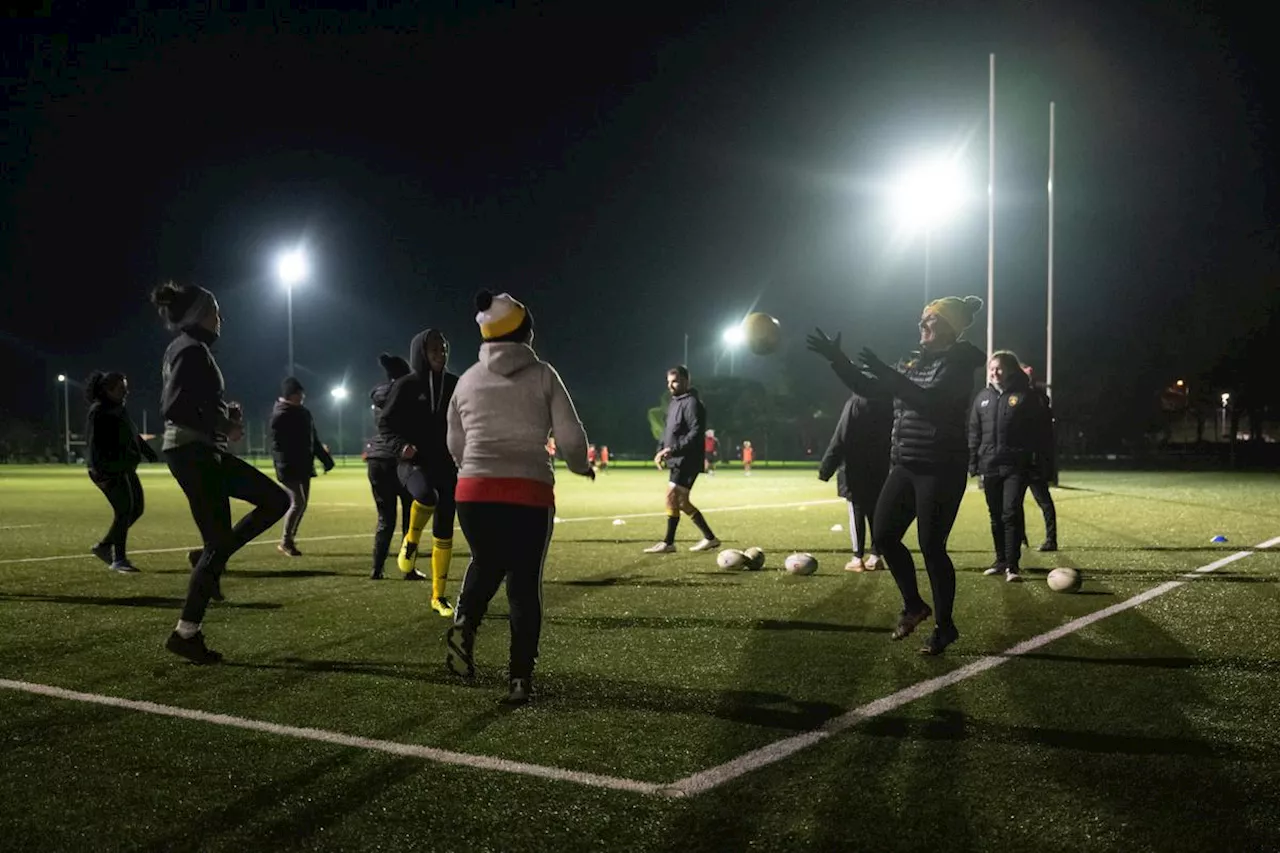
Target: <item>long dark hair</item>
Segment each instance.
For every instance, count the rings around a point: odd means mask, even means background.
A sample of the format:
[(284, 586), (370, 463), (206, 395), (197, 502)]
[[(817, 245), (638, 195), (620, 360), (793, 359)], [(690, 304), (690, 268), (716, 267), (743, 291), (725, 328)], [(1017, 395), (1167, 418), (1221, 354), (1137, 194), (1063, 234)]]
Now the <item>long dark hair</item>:
[(85, 397), (88, 403), (107, 402), (106, 392), (110, 388), (115, 386), (125, 379), (125, 375), (117, 371), (106, 372), (95, 370), (87, 378), (85, 384)]

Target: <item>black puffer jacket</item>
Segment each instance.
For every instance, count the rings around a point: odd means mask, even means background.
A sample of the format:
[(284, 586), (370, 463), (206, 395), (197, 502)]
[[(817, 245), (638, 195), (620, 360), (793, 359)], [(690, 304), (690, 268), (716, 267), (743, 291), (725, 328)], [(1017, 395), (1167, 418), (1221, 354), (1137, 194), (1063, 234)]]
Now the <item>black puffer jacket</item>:
[(370, 400), (375, 410), (375, 422), (378, 428), (377, 434), (366, 445), (366, 460), (394, 460), (398, 458), (398, 452), (395, 448), (395, 437), (384, 429), (381, 416), (386, 407), (390, 392), (396, 380), (408, 375), (412, 370), (403, 358), (383, 354), (380, 358), (388, 379), (374, 387), (370, 394)]
[(691, 388), (682, 395), (673, 396), (669, 404), (662, 446), (671, 450), (666, 464), (671, 468), (681, 468), (694, 467), (701, 472), (705, 458), (706, 411), (696, 389)]
[(969, 473), (973, 475), (1009, 474), (1016, 472), (1038, 474), (1048, 467), (1051, 442), (1051, 423), (1043, 397), (1024, 380), (1018, 381), (1014, 381), (1002, 391), (990, 385), (978, 394), (972, 405), (968, 426)]
[(305, 406), (278, 399), (274, 407), (270, 423), (272, 456), (278, 481), (286, 483), (297, 482), (317, 476), (312, 459), (319, 459), (327, 472), (334, 468), (334, 460), (318, 438), (312, 414)]
[(846, 403), (820, 465), (819, 479), (825, 482), (838, 472), (837, 481), (838, 495), (850, 500), (855, 496), (849, 486), (850, 482), (860, 484), (859, 494), (877, 493), (886, 479), (889, 467), (892, 419), (892, 411), (887, 400), (864, 397), (854, 393)]
[(388, 449), (399, 459), (405, 444), (411, 444), (418, 450), (412, 462), (439, 477), (456, 477), (456, 466), (447, 448), (447, 412), (458, 381), (457, 376), (447, 371), (434, 375), (426, 361), (425, 342), (431, 330), (427, 329), (415, 336), (411, 343), (410, 360), (411, 373), (396, 380), (392, 385), (378, 419), (380, 436), (386, 436)]
[(892, 397), (894, 406), (890, 459), (892, 464), (910, 467), (965, 466), (967, 459), (966, 423), (974, 382), (974, 371), (985, 363), (985, 354), (969, 343), (961, 340), (943, 352), (915, 352), (878, 379), (871, 377), (847, 360), (837, 360), (831, 366), (850, 389), (864, 396)]
[(86, 421), (85, 438), (87, 453), (87, 465), (91, 478), (96, 480), (136, 470), (144, 457), (151, 462), (158, 462), (158, 457), (149, 445), (141, 438), (126, 409), (122, 404), (98, 401), (91, 404)]

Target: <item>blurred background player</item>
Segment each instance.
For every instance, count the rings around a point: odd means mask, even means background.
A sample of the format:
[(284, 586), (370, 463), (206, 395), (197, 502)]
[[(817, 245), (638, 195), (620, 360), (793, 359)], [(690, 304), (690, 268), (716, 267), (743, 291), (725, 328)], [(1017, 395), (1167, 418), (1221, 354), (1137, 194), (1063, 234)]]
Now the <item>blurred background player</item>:
[(744, 474), (749, 476), (751, 471), (754, 460), (754, 450), (751, 441), (745, 439), (742, 444), (742, 451), (741, 451)]
[(382, 425), (381, 415), (394, 382), (412, 372), (409, 365), (402, 357), (382, 353), (378, 359), (384, 370), (386, 381), (375, 386), (370, 395), (378, 428), (377, 435), (367, 443), (365, 455), (368, 477), (377, 513), (370, 579), (381, 580), (399, 514), (402, 536), (409, 531), (412, 497), (400, 480), (398, 472), (399, 456), (394, 437)]
[(589, 444), (587, 450), (588, 464), (595, 470), (597, 463), (597, 447), (593, 444)]
[(890, 437), (892, 422), (892, 409), (887, 400), (864, 397), (855, 393), (846, 402), (819, 469), (819, 479), (825, 482), (836, 473), (838, 494), (848, 502), (849, 527), (853, 549), (853, 558), (844, 566), (847, 571), (875, 570), (879, 559), (879, 550), (873, 538), (870, 548), (870, 555), (866, 554), (866, 530), (868, 517), (872, 516), (889, 469)]
[(158, 462), (158, 456), (140, 436), (125, 407), (128, 390), (127, 378), (122, 373), (94, 371), (87, 379), (84, 392), (89, 405), (85, 431), (88, 473), (91, 480), (104, 494), (113, 509), (113, 523), (101, 541), (92, 548), (92, 553), (116, 572), (125, 573), (138, 572), (127, 556), (127, 534), (144, 512), (144, 492), (136, 470), (143, 458), (150, 462)]
[(645, 553), (667, 553), (676, 551), (674, 542), (682, 511), (686, 513), (702, 534), (702, 539), (691, 547), (690, 551), (704, 551), (719, 547), (720, 543), (703, 516), (690, 500), (691, 490), (704, 465), (706, 410), (696, 390), (691, 387), (688, 369), (682, 364), (667, 371), (667, 388), (671, 395), (662, 446), (654, 458), (656, 466), (670, 469), (667, 497), (667, 532), (664, 540), (646, 549)]
[(1020, 552), (1024, 538), (1022, 508), (1029, 479), (1045, 455), (1049, 432), (1048, 417), (1040, 397), (1030, 391), (1030, 384), (1015, 355), (1008, 351), (997, 351), (988, 363), (988, 385), (977, 396), (972, 404), (969, 421), (970, 475), (979, 477), (989, 512), (996, 562), (983, 573), (989, 576), (1003, 574), (1008, 582), (1020, 582)]
[(459, 520), (471, 550), (471, 561), (465, 573), (452, 628), (448, 631), (448, 667), (459, 675), (475, 676), (474, 640), (492, 599), (505, 578), (509, 610), (510, 638), (507, 704), (524, 704), (533, 697), (532, 675), (538, 654), (542, 621), (542, 574), (552, 534), (555, 509), (554, 475), (546, 449), (553, 429), (562, 455), (571, 472), (594, 479), (594, 472), (587, 460), (587, 436), (559, 373), (533, 351), (534, 320), (527, 307), (509, 295), (483, 291), (476, 296), (477, 320), (482, 336), (479, 360), (462, 375), (448, 411), (448, 445), (460, 467), (457, 491)]
[(713, 429), (707, 429), (704, 442), (704, 472), (714, 477), (716, 463), (718, 460), (719, 443)]
[(269, 425), (271, 436), (271, 451), (277, 479), (289, 494), (291, 501), (290, 509), (285, 516), (281, 540), (276, 549), (291, 557), (303, 556), (296, 546), (296, 536), (309, 502), (310, 482), (316, 475), (313, 459), (319, 459), (326, 473), (333, 469), (334, 462), (328, 451), (318, 438), (312, 414), (304, 405), (305, 390), (297, 377), (287, 377), (282, 383), (280, 396), (275, 403)]
[(601, 445), (600, 448), (597, 469), (600, 472), (607, 470), (609, 463), (609, 449), (607, 445)]
[(398, 474), (401, 482), (412, 497), (410, 521), (397, 561), (399, 568), (406, 580), (420, 580), (424, 577), (416, 568), (420, 537), (428, 521), (432, 521), (432, 609), (443, 617), (453, 616), (453, 607), (444, 594), (452, 553), (457, 469), (446, 445), (448, 407), (459, 378), (445, 370), (449, 349), (448, 342), (439, 330), (427, 329), (415, 336), (411, 343), (409, 364), (412, 372), (394, 382), (378, 425), (390, 436), (399, 459)]
[[(1049, 487), (1058, 485), (1058, 472), (1056, 462), (1056, 437), (1054, 433), (1054, 421), (1051, 401), (1043, 385), (1036, 382), (1033, 369), (1029, 366), (1024, 366), (1023, 370), (1029, 381), (1029, 392), (1039, 397), (1048, 417), (1048, 444), (1043, 461), (1031, 472), (1029, 480), (1029, 490), (1042, 513), (1045, 526), (1045, 537), (1038, 550), (1042, 552), (1058, 551), (1056, 509)], [(1025, 534), (1025, 521), (1021, 526)]]

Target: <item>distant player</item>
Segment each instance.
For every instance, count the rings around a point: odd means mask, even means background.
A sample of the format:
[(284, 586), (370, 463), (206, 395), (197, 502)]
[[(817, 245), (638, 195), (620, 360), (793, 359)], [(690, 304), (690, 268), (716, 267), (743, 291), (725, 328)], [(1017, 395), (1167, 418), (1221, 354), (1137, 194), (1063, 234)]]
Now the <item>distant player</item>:
[(277, 547), (280, 552), (291, 557), (299, 557), (303, 554), (296, 548), (296, 535), (309, 502), (310, 482), (316, 474), (312, 459), (320, 459), (326, 473), (333, 469), (334, 461), (318, 437), (311, 412), (304, 406), (305, 390), (298, 378), (290, 376), (284, 380), (270, 420), (271, 450), (277, 479), (290, 494), (291, 506), (285, 516), (281, 541)]
[(597, 466), (597, 447), (593, 444), (589, 444), (587, 451), (588, 463), (594, 470)]
[(598, 471), (603, 472), (608, 468), (609, 462), (609, 450), (607, 445), (601, 445), (599, 453)]
[(674, 542), (682, 511), (687, 514), (701, 532), (703, 538), (689, 549), (693, 551), (706, 551), (720, 546), (720, 542), (690, 498), (691, 489), (704, 464), (706, 412), (696, 390), (691, 387), (688, 369), (682, 364), (667, 371), (667, 387), (671, 394), (662, 446), (653, 460), (658, 467), (670, 469), (667, 497), (667, 532), (664, 540), (646, 549), (645, 553), (667, 553), (676, 551)]
[(742, 461), (744, 474), (750, 475), (754, 459), (754, 450), (751, 441), (744, 440), (742, 446)]
[(707, 429), (704, 443), (704, 472), (714, 477), (715, 469), (718, 458), (719, 442), (713, 430)]
[(144, 492), (136, 470), (143, 458), (152, 463), (159, 461), (156, 453), (140, 436), (125, 407), (128, 390), (127, 378), (121, 373), (94, 371), (86, 382), (86, 399), (90, 403), (85, 431), (89, 477), (109, 501), (114, 514), (112, 526), (91, 552), (115, 571), (122, 573), (138, 572), (126, 555), (128, 531), (144, 512)]
[[(1033, 370), (1030, 366), (1024, 366), (1023, 369), (1030, 383), (1030, 393), (1037, 395), (1048, 414), (1049, 424), (1048, 445), (1043, 463), (1033, 471), (1028, 483), (1029, 490), (1042, 513), (1046, 530), (1045, 539), (1037, 549), (1042, 552), (1058, 551), (1056, 509), (1050, 490), (1050, 485), (1057, 485), (1058, 477), (1056, 461), (1053, 414), (1051, 401), (1043, 385), (1036, 382)], [(1025, 535), (1025, 521), (1022, 527)]]

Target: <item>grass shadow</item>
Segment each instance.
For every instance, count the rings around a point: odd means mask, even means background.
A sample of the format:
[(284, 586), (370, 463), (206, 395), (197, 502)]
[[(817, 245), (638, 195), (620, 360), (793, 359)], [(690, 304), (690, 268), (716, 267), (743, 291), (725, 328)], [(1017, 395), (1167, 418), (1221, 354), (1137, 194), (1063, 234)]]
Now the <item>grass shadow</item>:
[[(184, 598), (152, 596), (123, 596), (119, 597), (62, 595), (31, 593), (0, 593), (0, 600), (20, 601), (76, 605), (170, 609), (180, 609), (185, 603)], [(272, 602), (219, 602), (217, 607), (250, 610), (275, 610), (283, 608), (283, 604)]]

